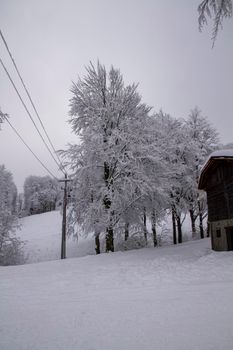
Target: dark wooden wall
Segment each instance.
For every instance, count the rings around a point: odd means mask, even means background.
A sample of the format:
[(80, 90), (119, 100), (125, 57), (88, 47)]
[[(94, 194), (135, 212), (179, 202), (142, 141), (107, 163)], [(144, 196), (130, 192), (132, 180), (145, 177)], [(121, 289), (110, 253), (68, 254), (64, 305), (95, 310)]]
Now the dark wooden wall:
[(208, 211), (209, 221), (216, 221), (233, 218), (233, 162), (225, 160), (217, 160), (217, 166), (208, 174), (207, 183), (207, 187), (206, 189), (207, 193)]

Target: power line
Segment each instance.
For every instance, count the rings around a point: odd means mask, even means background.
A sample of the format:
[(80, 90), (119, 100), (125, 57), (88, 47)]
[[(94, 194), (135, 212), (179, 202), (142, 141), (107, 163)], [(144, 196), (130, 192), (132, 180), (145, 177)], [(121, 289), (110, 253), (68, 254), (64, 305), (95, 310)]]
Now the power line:
[(24, 140), (8, 119), (6, 114), (2, 113), (0, 109), (0, 114), (1, 120), (5, 120), (23, 143), (43, 167), (55, 180), (60, 182), (64, 182), (65, 186), (64, 187), (63, 208), (62, 230), (61, 243), (61, 259), (65, 259), (66, 257), (66, 230), (67, 220), (66, 222), (67, 216), (66, 212), (67, 210), (67, 183), (72, 180), (68, 179), (67, 178), (67, 174), (65, 174), (65, 179), (63, 180), (58, 180), (53, 174), (43, 163), (39, 158), (32, 150)]
[(52, 149), (56, 155), (57, 158), (59, 163), (60, 163), (59, 168), (61, 168), (61, 170), (65, 175), (64, 167), (60, 158), (57, 153), (49, 136), (40, 117), (38, 112), (33, 101), (29, 92), (25, 84), (21, 75), (14, 59), (10, 51), (6, 41), (3, 35), (1, 29), (0, 31), (0, 35), (2, 39), (8, 53), (11, 59), (17, 73), (23, 86), (30, 101), (36, 115), (45, 134)]
[(2, 112), (1, 115), (5, 121), (9, 124), (12, 129), (23, 143), (33, 155), (37, 160), (43, 167), (52, 177), (58, 181), (58, 180), (54, 174), (47, 168), (39, 158), (28, 145), (24, 140), (23, 138), (18, 132), (8, 119)]
[[(22, 104), (31, 120), (33, 124), (41, 138), (44, 144), (52, 157), (59, 168), (60, 170), (60, 164), (59, 164), (49, 148), (43, 136), (37, 126), (32, 116), (22, 98), (19, 92), (10, 75), (1, 58), (0, 57), (0, 62), (8, 77), (16, 92)], [(64, 173), (62, 169), (61, 169), (63, 173)]]

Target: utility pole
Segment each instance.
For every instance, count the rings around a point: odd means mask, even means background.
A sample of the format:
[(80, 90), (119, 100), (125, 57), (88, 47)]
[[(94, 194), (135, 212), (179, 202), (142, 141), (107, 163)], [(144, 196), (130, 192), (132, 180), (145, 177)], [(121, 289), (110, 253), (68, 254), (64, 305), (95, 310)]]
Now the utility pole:
[(67, 183), (71, 181), (70, 179), (67, 179), (67, 174), (65, 174), (65, 179), (63, 180), (59, 180), (59, 182), (64, 182), (64, 186), (63, 191), (64, 189), (63, 206), (63, 213), (62, 226), (62, 230), (61, 247), (61, 259), (65, 259), (66, 257), (66, 218), (67, 200)]

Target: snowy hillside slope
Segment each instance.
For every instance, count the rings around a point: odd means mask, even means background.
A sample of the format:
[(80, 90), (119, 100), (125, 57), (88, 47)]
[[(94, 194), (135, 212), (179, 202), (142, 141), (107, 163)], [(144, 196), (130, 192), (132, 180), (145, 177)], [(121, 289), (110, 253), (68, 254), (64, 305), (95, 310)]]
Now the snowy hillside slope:
[(78, 350), (154, 350), (232, 350), (233, 306), (232, 302), (233, 280), (233, 252), (211, 252), (209, 238), (198, 241), (190, 242), (177, 246), (141, 249), (136, 251), (111, 253), (66, 260), (0, 268), (0, 308), (1, 312), (0, 325), (0, 350), (6, 350)]
[[(62, 218), (59, 211), (53, 211), (51, 212), (25, 217), (20, 220), (21, 229), (17, 231), (17, 236), (26, 242), (24, 249), (24, 251), (26, 258), (26, 263), (32, 263), (60, 259), (61, 239)], [(67, 257), (69, 258), (95, 254), (95, 246), (93, 237), (85, 237), (79, 236), (78, 242), (71, 237), (67, 239)], [(169, 229), (172, 225), (169, 216), (162, 226), (157, 228), (158, 241), (164, 226), (169, 233), (165, 232), (164, 237), (163, 246), (168, 242), (172, 243), (172, 234)], [(187, 219), (183, 224), (183, 232), (184, 230), (183, 238), (184, 240), (191, 239), (190, 224)], [(116, 250), (123, 250), (124, 244), (116, 238), (115, 240)], [(147, 243), (152, 245), (152, 238), (149, 234)], [(101, 244), (101, 251), (104, 251), (104, 240)], [(136, 244), (132, 245), (132, 243), (128, 242), (130, 247), (137, 246)], [(147, 231), (151, 232), (151, 228), (149, 226)]]
[[(59, 211), (54, 211), (46, 213), (34, 215), (22, 218), (20, 221), (21, 229), (17, 231), (17, 236), (26, 242), (24, 249), (24, 251), (26, 258), (26, 263), (43, 262), (41, 261), (55, 260), (60, 259), (61, 241), (61, 236), (62, 218)], [(67, 240), (67, 257), (77, 257), (95, 253), (94, 246), (94, 240), (86, 239), (80, 237), (79, 241), (69, 238)]]

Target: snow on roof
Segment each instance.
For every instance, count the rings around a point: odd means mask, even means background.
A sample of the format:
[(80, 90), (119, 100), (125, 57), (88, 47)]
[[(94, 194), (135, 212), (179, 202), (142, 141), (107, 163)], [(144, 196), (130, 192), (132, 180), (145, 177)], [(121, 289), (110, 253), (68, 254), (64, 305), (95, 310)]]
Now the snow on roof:
[(215, 151), (210, 154), (209, 158), (218, 157), (233, 157), (233, 149), (225, 149), (221, 150)]
[(226, 158), (230, 157), (230, 158), (232, 157), (233, 159), (233, 149), (221, 149), (223, 150), (218, 150), (213, 152), (209, 155), (207, 159), (203, 165), (201, 169), (201, 172), (203, 172), (203, 171), (211, 158)]
[(211, 161), (214, 159), (232, 158), (233, 161), (233, 149), (222, 149), (224, 150), (220, 150), (212, 152), (209, 156), (206, 161), (203, 165), (201, 169), (198, 186), (199, 189), (203, 189), (204, 183), (204, 175), (212, 165), (213, 162)]

